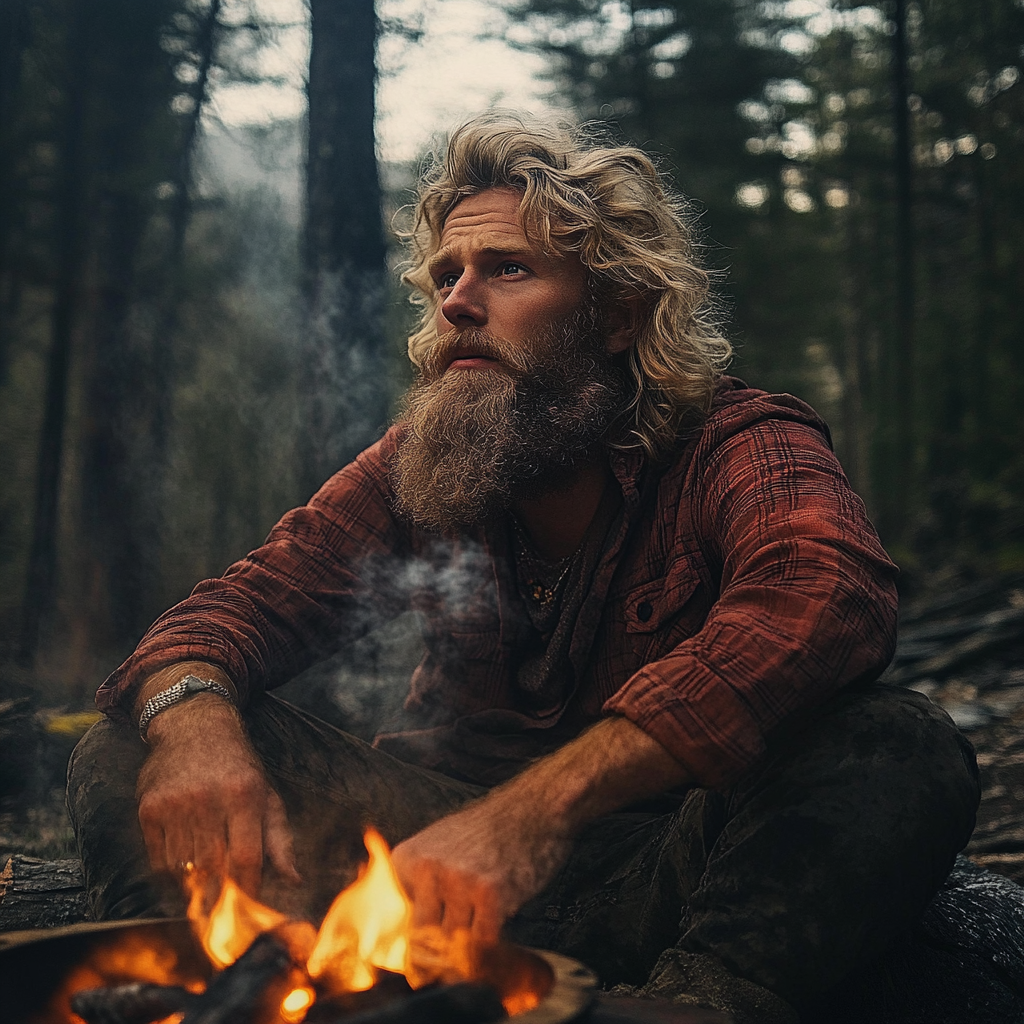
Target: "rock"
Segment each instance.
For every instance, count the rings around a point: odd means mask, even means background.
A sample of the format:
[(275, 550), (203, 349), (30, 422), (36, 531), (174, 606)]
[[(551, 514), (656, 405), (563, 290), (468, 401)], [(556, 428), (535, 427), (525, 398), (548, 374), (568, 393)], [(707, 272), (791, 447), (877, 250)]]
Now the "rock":
[(880, 959), (852, 973), (840, 985), (820, 997), (814, 1005), (801, 1007), (803, 1019), (838, 1024), (966, 1024), (1022, 1024), (1024, 1020), (1024, 889), (1011, 880), (980, 867), (961, 855), (947, 880), (930, 903), (917, 930)]

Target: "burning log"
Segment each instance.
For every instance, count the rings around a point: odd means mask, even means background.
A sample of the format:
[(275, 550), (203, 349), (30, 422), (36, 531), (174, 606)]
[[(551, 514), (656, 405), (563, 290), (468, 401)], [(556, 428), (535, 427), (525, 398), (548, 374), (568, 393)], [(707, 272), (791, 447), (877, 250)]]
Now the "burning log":
[(277, 1019), (282, 999), (289, 990), (295, 965), (288, 947), (275, 933), (267, 932), (259, 936), (241, 957), (212, 980), (206, 990), (186, 1012), (181, 1024), (266, 1024)]
[(305, 1019), (308, 1024), (317, 1024), (324, 1021), (331, 1022), (342, 1017), (347, 1018), (375, 1011), (389, 1003), (406, 998), (415, 992), (403, 974), (380, 969), (374, 985), (367, 989), (353, 992), (326, 992), (319, 986), (316, 1003)]
[(101, 988), (82, 991), (72, 996), (70, 1003), (72, 1010), (90, 1024), (150, 1024), (173, 1014), (187, 1011), (198, 997), (184, 988), (141, 983), (134, 983), (111, 988)]
[(507, 1015), (499, 994), (491, 985), (464, 982), (456, 984), (422, 989), (402, 998), (362, 1012), (339, 1015), (336, 1010), (332, 1013), (329, 1004), (315, 1006), (306, 1018), (307, 1024), (485, 1024), (504, 1019)]

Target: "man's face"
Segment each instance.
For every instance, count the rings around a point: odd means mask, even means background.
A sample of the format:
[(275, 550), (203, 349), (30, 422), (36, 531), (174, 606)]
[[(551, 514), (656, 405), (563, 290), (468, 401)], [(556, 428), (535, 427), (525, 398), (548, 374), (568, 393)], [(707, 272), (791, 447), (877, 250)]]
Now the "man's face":
[[(521, 196), (513, 190), (493, 189), (463, 199), (448, 216), (442, 231), (439, 250), (428, 263), (440, 299), (435, 320), (439, 339), (453, 330), (457, 336), (481, 328), (519, 349), (533, 336), (564, 320), (579, 308), (586, 293), (586, 272), (577, 255), (546, 254), (525, 235), (519, 212)], [(468, 372), (495, 366), (493, 361), (480, 356), (470, 344), (452, 349), (445, 371)]]
[(576, 470), (591, 458), (621, 406), (625, 390), (623, 374), (610, 363), (608, 337), (578, 258), (545, 255), (527, 240), (518, 219), (519, 195), (501, 189), (464, 199), (448, 218), (432, 268), (440, 294), (438, 339), (424, 359), (420, 377), (406, 395), (404, 422), (408, 430), (394, 462), (394, 480), (399, 507), (419, 525), (445, 532), (490, 521), (518, 500), (571, 483)]

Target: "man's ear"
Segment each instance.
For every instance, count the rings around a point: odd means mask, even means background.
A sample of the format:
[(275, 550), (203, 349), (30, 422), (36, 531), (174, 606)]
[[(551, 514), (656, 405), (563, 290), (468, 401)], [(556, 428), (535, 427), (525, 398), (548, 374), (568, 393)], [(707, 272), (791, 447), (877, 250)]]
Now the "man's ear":
[(633, 346), (637, 327), (640, 321), (641, 302), (639, 296), (631, 296), (618, 302), (609, 313), (609, 322), (610, 332), (606, 341), (606, 353), (611, 356), (625, 351)]

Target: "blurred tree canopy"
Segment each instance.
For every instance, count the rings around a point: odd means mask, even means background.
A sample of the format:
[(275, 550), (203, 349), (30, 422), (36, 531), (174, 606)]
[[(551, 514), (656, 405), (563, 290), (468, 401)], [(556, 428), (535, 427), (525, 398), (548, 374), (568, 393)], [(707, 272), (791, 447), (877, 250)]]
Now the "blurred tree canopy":
[[(846, 470), (869, 504), (880, 531), (907, 568), (957, 562), (993, 569), (1024, 564), (1024, 307), (1021, 303), (1024, 115), (1024, 7), (1016, 0), (924, 0), (906, 5), (912, 186), (914, 331), (900, 333), (897, 286), (897, 156), (894, 113), (895, 0), (871, 4), (724, 0), (513, 0), (518, 43), (549, 55), (555, 86), (586, 117), (614, 121), (623, 137), (660, 154), (680, 189), (697, 202), (710, 261), (722, 270), (739, 355), (735, 370), (759, 386), (793, 391), (812, 400), (829, 417)], [(913, 341), (909, 364), (900, 364), (899, 345)]]
[[(301, 409), (320, 382), (304, 373), (299, 342), (308, 319), (299, 256), (299, 225), (285, 215), (275, 194), (203, 187), (202, 124), (214, 85), (263, 82), (258, 55), (279, 29), (249, 0), (5, 0), (0, 5), (0, 386), (0, 663), (5, 683), (19, 675), (84, 695), (125, 654), (163, 607), (255, 545), (282, 511), (307, 499)], [(373, 143), (374, 15), (366, 0), (326, 5), (363, 26), (365, 37), (343, 80), (310, 80), (321, 106), (344, 109), (371, 142), (359, 155), (362, 177), (372, 183), (369, 198), (357, 196), (364, 223), (361, 242), (377, 241), (366, 260), (375, 279), (375, 306), (363, 327), (382, 344), (384, 248)], [(343, 174), (320, 184), (318, 214), (339, 195), (349, 198)], [(352, 31), (332, 44), (328, 23), (322, 47), (353, 44)], [(364, 446), (381, 424), (376, 421), (349, 445)], [(321, 156), (328, 148), (322, 130), (313, 140)], [(359, 110), (350, 94), (361, 85)], [(323, 245), (314, 259), (333, 258)]]
[[(312, 2), (303, 226), (272, 190), (213, 185), (204, 151), (210, 93), (221, 83), (260, 81), (260, 51), (281, 30), (250, 0), (0, 0), (0, 687), (19, 678), (84, 698), (160, 610), (261, 540), (272, 523), (382, 426), (406, 325), (386, 276), (380, 208), (397, 202), (379, 183), (373, 142), (374, 44), (380, 25), (368, 0)], [(974, 574), (1024, 567), (1024, 82), (1024, 5), (1004, 0), (508, 0), (516, 43), (547, 55), (556, 92), (576, 115), (611, 122), (619, 135), (655, 153), (693, 204), (738, 351), (736, 371), (757, 386), (794, 392), (812, 401), (832, 424), (840, 457), (910, 581), (944, 566)], [(895, 52), (905, 24), (911, 259), (901, 258)], [(242, 135), (299, 148), (299, 125), (271, 125)], [(913, 298), (912, 331), (901, 325), (901, 295)], [(387, 180), (409, 184), (408, 169), (388, 168)]]

